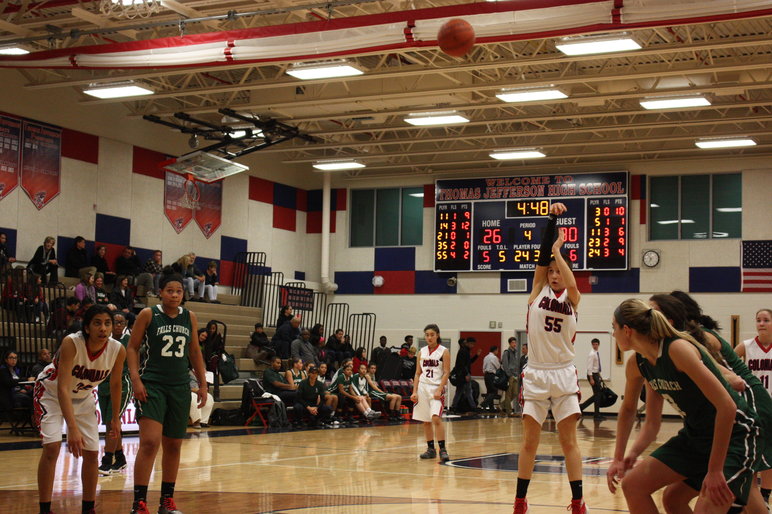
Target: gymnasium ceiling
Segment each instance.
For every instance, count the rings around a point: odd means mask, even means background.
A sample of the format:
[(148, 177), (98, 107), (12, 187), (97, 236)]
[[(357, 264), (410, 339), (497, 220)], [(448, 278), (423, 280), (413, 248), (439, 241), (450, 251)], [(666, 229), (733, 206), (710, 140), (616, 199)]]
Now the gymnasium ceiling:
[[(285, 162), (308, 165), (320, 159), (357, 158), (368, 167), (348, 174), (382, 175), (467, 173), (507, 174), (555, 169), (614, 166), (628, 161), (768, 155), (772, 153), (772, 10), (769, 2), (754, 1), (530, 0), (491, 2), (464, 0), (358, 0), (319, 2), (311, 0), (161, 0), (152, 14), (130, 18), (104, 3), (73, 0), (0, 0), (0, 44), (20, 42), (33, 52), (21, 58), (0, 58), (0, 65), (17, 69), (25, 78), (27, 89), (53, 94), (65, 87), (80, 91), (88, 84), (135, 78), (151, 86), (157, 94), (130, 100), (98, 100), (82, 94), (83, 109), (121, 102), (132, 119), (151, 114), (170, 122), (180, 112), (215, 125), (223, 124), (222, 107), (244, 115), (275, 119), (313, 136), (317, 143), (296, 139), (261, 150), (260, 155)], [(626, 53), (570, 57), (555, 49), (555, 40), (567, 35), (622, 31), (632, 34), (644, 48)], [(259, 42), (279, 34), (275, 53), (216, 62), (192, 58), (194, 42), (223, 41), (245, 37)], [(442, 21), (455, 16), (469, 20), (478, 32), (478, 45), (464, 58), (448, 57), (437, 48), (434, 36)], [(302, 82), (284, 73), (292, 63), (324, 59), (346, 58), (367, 71), (363, 76)], [(112, 59), (110, 51), (139, 51), (187, 47), (183, 66), (146, 68)], [(543, 103), (507, 104), (493, 96), (503, 88), (558, 85), (570, 98)], [(707, 94), (713, 105), (682, 110), (646, 111), (638, 103), (647, 96)], [(410, 126), (402, 120), (409, 113), (456, 110), (472, 120), (464, 125), (424, 128)], [(695, 148), (695, 139), (728, 135), (752, 136), (759, 145), (747, 149), (706, 151)], [(532, 161), (495, 161), (487, 155), (493, 149), (540, 148), (548, 157)], [(295, 31), (310, 37), (301, 50), (286, 41)], [(77, 57), (102, 53), (105, 60), (92, 69)], [(645, 4), (660, 8), (657, 14), (634, 16), (637, 8)], [(399, 43), (385, 36), (387, 26), (403, 35)], [(170, 130), (170, 139), (190, 137)], [(694, 13), (694, 5), (705, 7), (705, 13)]]

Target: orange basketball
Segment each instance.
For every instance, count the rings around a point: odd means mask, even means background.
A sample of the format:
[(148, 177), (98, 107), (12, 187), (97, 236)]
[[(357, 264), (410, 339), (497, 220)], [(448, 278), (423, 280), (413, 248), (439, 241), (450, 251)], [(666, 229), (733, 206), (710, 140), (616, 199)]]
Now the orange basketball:
[(473, 46), (475, 42), (475, 35), (473, 27), (466, 21), (462, 19), (454, 18), (444, 23), (438, 31), (437, 38), (438, 43), (441, 50), (448, 55), (456, 57), (464, 56)]

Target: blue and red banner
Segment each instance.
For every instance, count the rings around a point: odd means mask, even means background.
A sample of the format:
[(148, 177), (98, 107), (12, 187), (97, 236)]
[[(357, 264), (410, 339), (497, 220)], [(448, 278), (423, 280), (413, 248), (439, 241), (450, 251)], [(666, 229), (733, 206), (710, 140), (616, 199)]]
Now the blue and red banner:
[(165, 215), (170, 222), (177, 233), (180, 234), (193, 218), (193, 208), (194, 204), (198, 199), (199, 192), (194, 181), (176, 173), (166, 171), (164, 185), (164, 211)]
[(194, 213), (194, 217), (197, 224), (206, 238), (209, 239), (214, 232), (221, 226), (222, 202), (222, 181), (207, 183), (195, 180), (200, 193), (199, 198)]
[(22, 122), (21, 120), (0, 115), (0, 201), (17, 187), (19, 180), (20, 162), (21, 132)]
[(61, 136), (62, 132), (60, 128), (25, 120), (22, 130), (21, 173), (21, 186), (39, 211), (60, 193)]

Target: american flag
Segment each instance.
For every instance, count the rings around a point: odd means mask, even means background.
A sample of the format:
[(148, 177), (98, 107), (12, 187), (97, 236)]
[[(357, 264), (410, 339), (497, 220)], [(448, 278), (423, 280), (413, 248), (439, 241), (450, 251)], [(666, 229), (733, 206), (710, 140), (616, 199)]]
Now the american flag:
[(761, 241), (742, 241), (742, 292), (772, 292), (772, 240), (765, 240)]

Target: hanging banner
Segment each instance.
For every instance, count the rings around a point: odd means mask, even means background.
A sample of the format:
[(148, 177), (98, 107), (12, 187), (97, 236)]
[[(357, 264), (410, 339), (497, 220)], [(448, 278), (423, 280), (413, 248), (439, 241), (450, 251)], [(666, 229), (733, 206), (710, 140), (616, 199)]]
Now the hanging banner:
[(60, 193), (61, 143), (61, 128), (24, 120), (22, 134), (21, 171), (21, 186), (39, 211)]
[(199, 191), (199, 197), (194, 214), (195, 220), (198, 225), (207, 239), (220, 227), (221, 223), (222, 201), (222, 181), (210, 183), (203, 182), (196, 180), (195, 183)]
[(20, 159), (20, 148), (22, 120), (0, 115), (0, 201), (17, 187), (19, 181)]
[(186, 177), (172, 172), (165, 171), (164, 198), (164, 209), (165, 215), (172, 225), (178, 234), (188, 225), (193, 218), (193, 211), (200, 195), (198, 188), (195, 181)]

